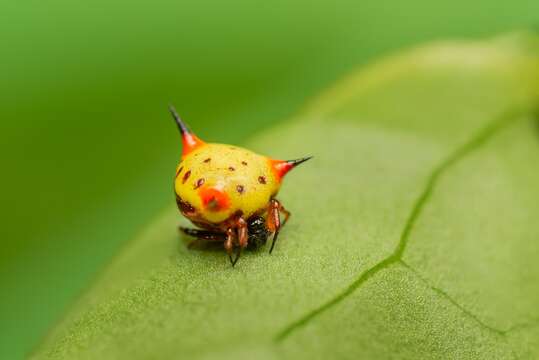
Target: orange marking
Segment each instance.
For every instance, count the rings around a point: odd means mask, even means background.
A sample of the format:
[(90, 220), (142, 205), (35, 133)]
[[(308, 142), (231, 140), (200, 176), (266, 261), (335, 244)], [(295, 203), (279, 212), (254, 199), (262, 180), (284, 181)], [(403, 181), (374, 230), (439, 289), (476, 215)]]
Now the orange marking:
[(216, 212), (228, 209), (230, 206), (230, 200), (227, 194), (221, 190), (216, 188), (210, 187), (202, 187), (198, 192), (201, 199), (203, 207), (209, 211)]

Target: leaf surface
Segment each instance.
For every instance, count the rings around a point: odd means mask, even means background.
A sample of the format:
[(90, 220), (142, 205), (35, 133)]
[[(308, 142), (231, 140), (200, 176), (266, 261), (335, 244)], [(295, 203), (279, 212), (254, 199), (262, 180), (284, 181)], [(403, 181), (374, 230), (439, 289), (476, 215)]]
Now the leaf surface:
[(233, 269), (222, 251), (189, 251), (175, 229), (180, 224), (187, 225), (174, 208), (167, 209), (135, 239), (128, 244), (35, 352), (34, 359), (253, 358), (487, 358), (538, 357), (539, 353), (539, 227), (539, 127), (535, 114), (539, 100), (539, 38), (524, 33), (478, 42), (446, 42), (418, 48), (387, 59), (357, 72), (311, 102), (297, 117), (252, 139), (246, 146), (278, 159), (312, 155), (316, 158), (288, 175), (279, 198), (293, 214), (271, 256), (265, 251), (246, 254)]

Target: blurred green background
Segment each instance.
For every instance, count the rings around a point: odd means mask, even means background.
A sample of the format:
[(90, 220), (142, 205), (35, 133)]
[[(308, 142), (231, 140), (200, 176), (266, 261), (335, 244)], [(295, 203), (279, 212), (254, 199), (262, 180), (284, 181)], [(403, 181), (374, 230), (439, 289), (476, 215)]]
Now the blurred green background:
[(366, 1), (167, 1), (139, 2), (129, 1), (27, 1), (0, 4), (2, 45), (0, 101), (2, 181), (0, 276), (0, 359), (21, 359), (121, 245), (163, 207), (173, 202), (172, 179), (180, 151), (179, 135), (166, 110), (171, 101), (201, 137), (210, 141), (241, 143), (244, 138), (292, 115), (302, 103), (356, 66), (403, 47), (429, 40), (486, 36), (500, 32), (532, 27), (539, 22), (538, 0), (500, 1)]

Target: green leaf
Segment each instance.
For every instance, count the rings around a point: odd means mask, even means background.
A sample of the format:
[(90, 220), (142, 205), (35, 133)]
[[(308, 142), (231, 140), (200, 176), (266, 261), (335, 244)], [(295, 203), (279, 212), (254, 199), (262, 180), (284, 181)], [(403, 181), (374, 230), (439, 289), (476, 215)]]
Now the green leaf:
[(271, 256), (265, 251), (247, 253), (233, 269), (223, 251), (189, 251), (175, 229), (183, 221), (174, 207), (166, 210), (120, 253), (32, 356), (36, 359), (259, 358), (421, 358), (535, 358), (539, 356), (539, 167), (539, 126), (534, 114), (539, 103), (539, 37), (523, 33), (480, 42), (446, 42), (418, 48), (375, 64), (352, 75), (314, 101), (297, 117), (254, 138), (247, 146), (270, 156), (288, 158), (311, 154), (316, 158), (288, 176), (279, 198), (293, 214)]

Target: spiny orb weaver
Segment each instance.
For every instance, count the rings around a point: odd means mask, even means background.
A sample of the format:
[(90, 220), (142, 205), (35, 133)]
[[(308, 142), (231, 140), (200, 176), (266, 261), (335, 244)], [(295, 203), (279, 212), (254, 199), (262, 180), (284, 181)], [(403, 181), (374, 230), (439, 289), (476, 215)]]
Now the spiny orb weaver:
[[(177, 167), (174, 185), (177, 203), (180, 213), (201, 229), (179, 228), (186, 234), (196, 238), (195, 242), (222, 242), (233, 267), (239, 258), (242, 250), (247, 247), (254, 247), (264, 244), (270, 235), (274, 234), (269, 252), (273, 251), (280, 229), (289, 220), (290, 214), (275, 197), (279, 191), (283, 177), (292, 169), (312, 157), (308, 157), (292, 160), (277, 160), (262, 156), (243, 148), (224, 144), (206, 143), (199, 139), (180, 118), (174, 108), (170, 105), (170, 111), (180, 130), (183, 145), (181, 160)], [(280, 217), (281, 212), (285, 219), (281, 222)], [(235, 251), (235, 258), (231, 257)]]

